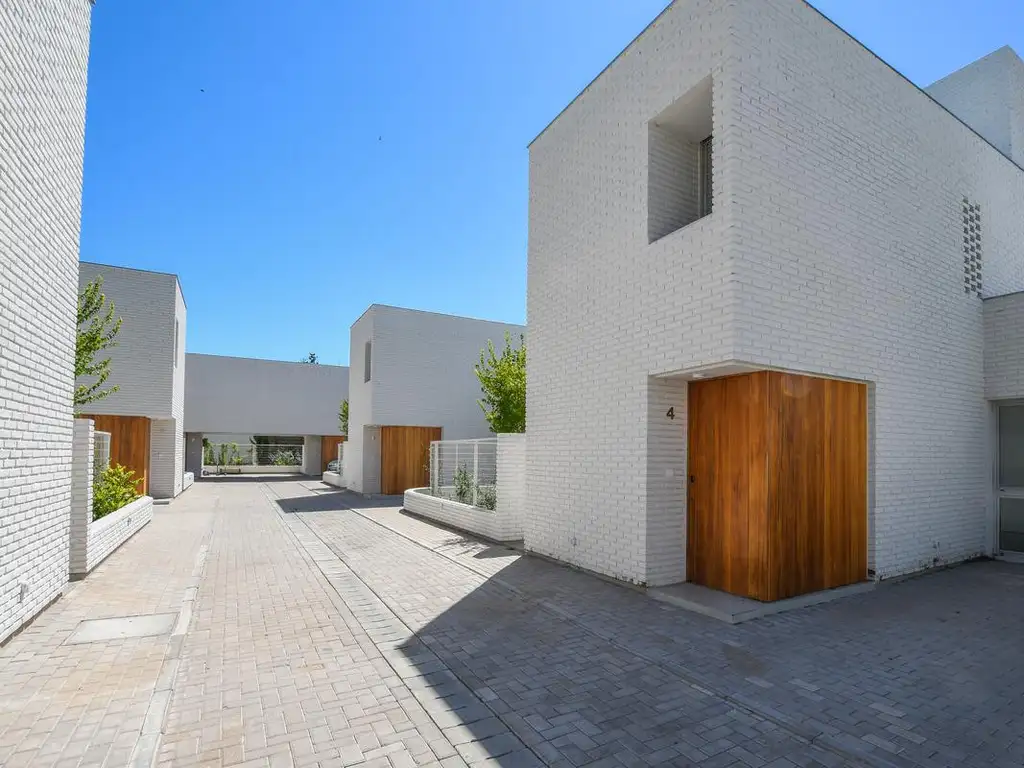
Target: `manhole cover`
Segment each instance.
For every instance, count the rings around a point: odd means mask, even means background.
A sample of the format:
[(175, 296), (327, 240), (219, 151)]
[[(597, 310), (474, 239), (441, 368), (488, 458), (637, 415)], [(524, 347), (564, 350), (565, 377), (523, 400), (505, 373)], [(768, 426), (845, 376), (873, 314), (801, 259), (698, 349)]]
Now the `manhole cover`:
[(70, 637), (66, 640), (66, 644), (77, 644), (138, 637), (158, 636), (171, 633), (177, 618), (177, 613), (165, 613), (148, 615), (119, 617), (82, 621)]

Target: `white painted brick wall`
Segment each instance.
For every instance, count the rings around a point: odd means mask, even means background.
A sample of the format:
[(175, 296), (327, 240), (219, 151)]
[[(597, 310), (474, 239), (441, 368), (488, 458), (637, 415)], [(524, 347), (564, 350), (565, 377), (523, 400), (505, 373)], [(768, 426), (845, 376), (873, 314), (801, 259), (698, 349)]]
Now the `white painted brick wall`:
[(368, 478), (363, 447), (369, 437), (367, 425), (372, 424), (373, 395), (375, 383), (371, 373), (370, 381), (364, 381), (364, 354), (365, 344), (373, 340), (374, 307), (370, 306), (350, 328), (349, 403), (349, 430), (345, 451), (345, 481), (352, 490), (362, 493), (379, 492), (379, 477)]
[(143, 496), (128, 505), (89, 524), (86, 531), (86, 540), (85, 547), (87, 554), (83, 570), (73, 571), (72, 575), (77, 578), (82, 578), (94, 569), (105, 559), (143, 527), (151, 521), (154, 513), (152, 497)]
[[(525, 547), (607, 575), (634, 582), (677, 580), (684, 562), (682, 484), (685, 467), (685, 419), (670, 422), (661, 438), (667, 453), (648, 462), (648, 401), (673, 399), (654, 385), (648, 374), (722, 362), (732, 355), (735, 283), (725, 248), (730, 209), (720, 203), (717, 183), (714, 213), (649, 244), (647, 206), (648, 122), (711, 75), (714, 124), (729, 125), (731, 106), (719, 87), (726, 54), (724, 42), (733, 3), (706, 1), (675, 4), (531, 145), (527, 316), (529, 328)], [(729, 142), (727, 133), (714, 136), (714, 166), (721, 169)], [(650, 410), (662, 419), (669, 406), (659, 403)], [(661, 560), (648, 566), (649, 546), (663, 551), (649, 553)], [(655, 530), (665, 535), (659, 543), (649, 537)]]
[[(352, 451), (353, 467), (364, 467), (364, 473), (379, 467), (379, 457), (364, 457), (364, 425), (440, 426), (444, 440), (490, 437), (491, 433), (478, 402), (481, 392), (473, 368), (488, 340), (493, 340), (498, 351), (504, 348), (505, 331), (510, 332), (516, 345), (526, 329), (522, 326), (373, 304), (353, 326), (350, 338), (350, 437), (348, 451)], [(364, 383), (363, 351), (366, 340), (372, 343), (371, 382)], [(353, 474), (348, 480), (354, 490), (370, 493), (373, 485)]]
[(59, 595), (68, 580), (72, 445), (72, 387), (86, 90), (91, 5), (87, 0), (24, 0), (0, 4), (0, 219), (0, 642)]
[(1024, 102), (1024, 64), (1010, 47), (1005, 46), (926, 87), (927, 93), (953, 112), (1005, 154), (1024, 165), (1024, 138), (1018, 132), (1021, 127), (1019, 120)]
[(1017, 293), (988, 299), (983, 302), (984, 321), (985, 395), (990, 400), (1000, 400), (1024, 398), (1024, 293)]
[(506, 528), (504, 535), (516, 539), (522, 539), (525, 516), (526, 434), (503, 434), (497, 434), (496, 467), (496, 514), (503, 520)]
[(403, 508), (410, 512), (461, 530), (476, 534), (495, 541), (513, 541), (521, 538), (521, 529), (514, 518), (500, 513), (437, 497), (411, 488), (404, 493)]
[(111, 359), (111, 374), (106, 385), (119, 385), (119, 391), (86, 406), (89, 414), (146, 416), (152, 418), (171, 418), (181, 415), (174, 412), (181, 409), (180, 389), (176, 389), (176, 379), (184, 375), (183, 367), (174, 368), (174, 322), (177, 315), (179, 322), (179, 354), (183, 352), (185, 342), (184, 305), (175, 275), (92, 263), (82, 261), (79, 276), (80, 287), (85, 285), (97, 276), (103, 276), (103, 294), (114, 303), (116, 315), (124, 319), (115, 346), (106, 352)]
[[(680, 580), (685, 572), (685, 384), (649, 376), (733, 361), (873, 381), (872, 566), (884, 577), (983, 552), (989, 504), (986, 408), (983, 389), (981, 301), (964, 293), (960, 203), (964, 194), (982, 205), (985, 295), (1024, 288), (1024, 176), (1020, 169), (800, 0), (677, 1), (531, 145), (530, 170), (527, 547), (627, 581), (657, 583)], [(713, 79), (715, 206), (713, 214), (648, 246), (647, 239), (647, 122), (710, 74)]]
[(70, 575), (88, 573), (87, 531), (93, 515), (94, 438), (95, 433), (94, 422), (89, 419), (75, 419), (73, 429), (72, 484), (69, 539), (70, 543)]
[(156, 499), (169, 499), (181, 492), (183, 468), (179, 460), (179, 446), (181, 435), (174, 419), (152, 419), (150, 430), (150, 468), (149, 493)]

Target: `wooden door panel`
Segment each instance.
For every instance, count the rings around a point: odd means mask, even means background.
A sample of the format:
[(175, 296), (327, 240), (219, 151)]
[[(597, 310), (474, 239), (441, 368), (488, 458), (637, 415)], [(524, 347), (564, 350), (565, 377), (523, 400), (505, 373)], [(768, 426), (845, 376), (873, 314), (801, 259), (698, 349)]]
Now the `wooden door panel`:
[(137, 485), (140, 493), (145, 495), (149, 494), (150, 436), (151, 421), (148, 417), (105, 415), (84, 415), (79, 418), (93, 419), (95, 431), (109, 432), (111, 436), (110, 464), (120, 464), (135, 472), (135, 478), (142, 481)]
[(766, 560), (767, 541), (764, 530), (765, 502), (767, 493), (765, 445), (766, 374), (757, 373), (691, 383), (689, 390), (689, 469), (687, 570), (689, 581), (737, 594), (759, 597), (765, 592), (767, 583)]
[(321, 472), (326, 472), (329, 463), (337, 458), (338, 450), (338, 446), (347, 439), (343, 436), (321, 436), (321, 451), (322, 467)]
[(826, 474), (824, 491), (825, 503), (824, 537), (828, 553), (822, 588), (830, 588), (858, 582), (867, 578), (867, 391), (866, 385), (826, 379), (826, 413), (824, 445)]
[(409, 488), (424, 487), (429, 485), (429, 446), (432, 441), (441, 439), (441, 427), (383, 426), (381, 430), (381, 492), (387, 495), (404, 493)]

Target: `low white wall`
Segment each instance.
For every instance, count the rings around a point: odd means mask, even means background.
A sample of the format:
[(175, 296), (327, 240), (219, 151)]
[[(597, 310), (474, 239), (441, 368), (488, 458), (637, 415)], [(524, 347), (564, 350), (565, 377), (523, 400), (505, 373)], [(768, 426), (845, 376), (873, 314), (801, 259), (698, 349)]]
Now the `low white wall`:
[(289, 465), (279, 466), (275, 465), (261, 466), (244, 465), (240, 466), (225, 466), (221, 467), (211, 466), (204, 466), (204, 476), (215, 476), (219, 474), (225, 475), (230, 474), (250, 474), (254, 475), (273, 474), (302, 474), (302, 466), (298, 465)]
[(522, 433), (497, 435), (496, 468), (496, 511), (516, 527), (518, 534), (515, 538), (524, 538), (525, 512), (526, 435)]
[(89, 523), (86, 533), (86, 557), (83, 570), (71, 572), (72, 577), (81, 578), (90, 572), (121, 545), (153, 519), (153, 499), (148, 496), (143, 496), (122, 508), (105, 516), (99, 520)]
[(182, 491), (187, 490), (194, 482), (194, 473), (190, 471), (183, 474)]
[(342, 475), (340, 473), (328, 472), (323, 472), (322, 481), (326, 484), (341, 488), (345, 488)]
[(153, 498), (145, 496), (97, 521), (93, 521), (93, 459), (95, 431), (93, 421), (85, 419), (76, 419), (74, 423), (72, 462), (72, 498), (70, 526), (70, 554), (69, 571), (72, 578), (79, 579), (84, 577), (110, 554), (152, 519), (153, 511)]
[(444, 524), (497, 541), (512, 541), (522, 538), (522, 529), (517, 520), (497, 511), (492, 511), (432, 496), (426, 488), (407, 490), (404, 495), (404, 507), (407, 511)]

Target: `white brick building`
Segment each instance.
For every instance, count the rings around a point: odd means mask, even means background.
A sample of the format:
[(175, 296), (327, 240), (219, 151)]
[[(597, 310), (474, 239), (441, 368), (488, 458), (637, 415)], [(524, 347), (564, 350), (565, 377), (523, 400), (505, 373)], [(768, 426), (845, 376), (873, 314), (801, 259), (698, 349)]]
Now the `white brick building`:
[[(129, 466), (141, 477), (149, 471), (141, 490), (156, 498), (171, 498), (182, 492), (184, 467), (185, 366), (186, 306), (177, 275), (85, 262), (81, 262), (78, 285), (84, 286), (99, 275), (103, 280), (102, 292), (115, 306), (116, 316), (124, 319), (115, 346), (105, 352), (111, 359), (111, 374), (105, 386), (118, 385), (118, 391), (82, 408), (84, 415), (98, 416), (96, 430), (112, 432), (112, 460)], [(129, 465), (125, 434), (132, 430), (149, 432), (148, 468), (135, 449)]]
[(86, 91), (91, 6), (88, 0), (25, 0), (0, 5), (0, 170), (0, 641), (4, 640), (59, 595), (68, 579), (71, 482), (73, 370)]
[[(424, 428), (415, 432), (408, 430), (408, 439), (429, 444), (431, 436), (425, 429), (439, 430), (432, 439), (454, 440), (491, 436), (479, 403), (481, 389), (473, 369), (490, 340), (498, 351), (504, 348), (505, 333), (509, 333), (517, 346), (526, 329), (522, 326), (374, 304), (351, 327), (349, 383), (350, 416), (348, 440), (345, 449), (345, 478), (350, 488), (363, 493), (378, 493), (382, 491), (382, 469), (386, 475), (388, 457), (381, 452), (382, 428)], [(401, 493), (389, 487), (386, 481), (383, 490)], [(405, 484), (401, 477), (395, 477), (399, 485)]]
[(311, 474), (320, 474), (326, 460), (321, 453), (321, 445), (331, 446), (337, 441), (323, 439), (340, 436), (339, 411), (341, 401), (348, 397), (349, 371), (348, 367), (190, 353), (186, 357), (185, 395), (186, 413), (185, 417), (187, 468), (198, 477), (202, 467), (202, 444), (204, 436), (219, 441), (230, 435), (248, 445), (248, 436), (304, 436), (304, 470)]
[[(992, 484), (997, 409), (987, 397), (1024, 398), (1020, 324), (1004, 299), (981, 300), (1024, 288), (1024, 66), (1005, 48), (922, 91), (802, 0), (676, 0), (531, 143), (528, 284), (527, 548), (633, 583), (666, 584), (687, 579), (688, 395), (694, 381), (767, 368), (862, 383), (867, 397), (867, 462), (854, 473), (866, 478), (866, 577), (884, 578), (1000, 550), (999, 493)], [(1024, 524), (1024, 511), (1004, 505), (1004, 528)], [(986, 351), (1002, 350), (1000, 360), (985, 359)]]

